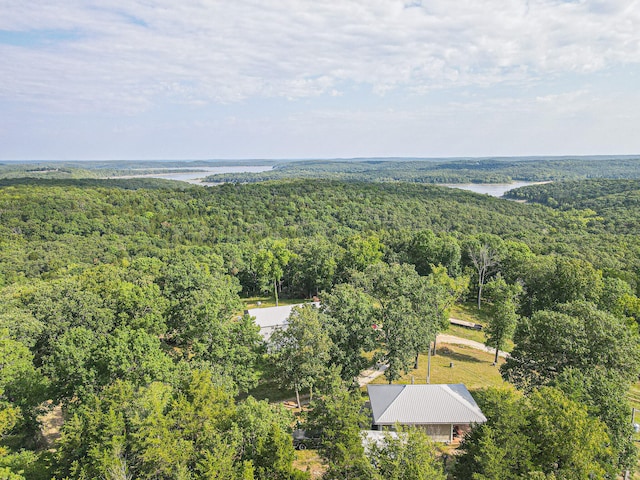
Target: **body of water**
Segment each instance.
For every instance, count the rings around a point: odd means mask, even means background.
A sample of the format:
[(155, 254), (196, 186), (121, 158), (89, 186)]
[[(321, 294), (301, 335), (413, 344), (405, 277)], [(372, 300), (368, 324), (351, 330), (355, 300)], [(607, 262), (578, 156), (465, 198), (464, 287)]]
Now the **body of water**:
[(496, 197), (501, 197), (508, 191), (513, 189), (535, 184), (543, 183), (545, 182), (527, 182), (521, 181), (519, 182), (501, 184), (441, 184), (444, 186), (451, 188), (457, 188), (483, 194), (487, 194)]
[[(196, 168), (201, 171), (195, 172), (191, 171), (182, 173), (177, 172), (134, 175), (129, 175), (125, 178), (145, 177), (152, 178), (159, 178), (182, 181), (198, 185), (216, 185), (212, 183), (201, 182), (207, 176), (216, 174), (233, 173), (257, 173), (272, 170), (273, 166), (225, 166), (223, 167), (195, 167), (185, 168), (185, 170), (192, 170)], [(536, 184), (542, 182), (527, 182), (521, 181), (512, 183), (496, 184), (438, 184), (451, 188), (457, 188), (483, 194), (487, 194), (496, 197), (500, 197), (506, 192), (513, 189), (529, 185)]]
[(271, 170), (273, 166), (226, 166), (222, 167), (197, 167), (185, 168), (185, 170), (192, 170), (196, 168), (201, 171), (191, 171), (183, 173), (176, 173), (175, 171), (171, 173), (161, 173), (138, 175), (132, 175), (126, 177), (128, 178), (140, 177), (151, 178), (158, 178), (182, 181), (198, 185), (214, 185), (201, 181), (207, 176), (216, 174), (233, 173), (257, 173)]

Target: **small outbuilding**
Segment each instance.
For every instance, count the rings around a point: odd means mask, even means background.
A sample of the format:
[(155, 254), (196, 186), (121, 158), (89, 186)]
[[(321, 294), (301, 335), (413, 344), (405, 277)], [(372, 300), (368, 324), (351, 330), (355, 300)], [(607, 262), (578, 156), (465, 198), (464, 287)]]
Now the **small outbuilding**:
[(464, 384), (432, 384), (430, 385), (368, 385), (368, 391), (373, 418), (372, 423), (372, 430), (393, 430), (396, 424), (416, 427), (424, 430), (435, 442), (451, 442), (460, 437), (474, 425), (486, 422), (486, 418), (467, 389)]
[[(279, 328), (283, 329), (287, 326), (288, 319), (294, 307), (300, 307), (308, 304), (297, 304), (295, 305), (288, 305), (273, 307), (258, 308), (246, 310), (245, 313), (255, 318), (255, 322), (260, 328), (260, 333), (265, 341), (269, 340), (271, 335), (275, 329)], [(319, 309), (319, 302), (310, 303)]]

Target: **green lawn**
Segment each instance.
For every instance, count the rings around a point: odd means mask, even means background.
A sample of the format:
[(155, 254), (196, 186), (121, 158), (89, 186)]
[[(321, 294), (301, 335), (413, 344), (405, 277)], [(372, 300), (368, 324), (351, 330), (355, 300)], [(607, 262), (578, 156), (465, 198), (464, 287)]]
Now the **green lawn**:
[(629, 392), (629, 399), (630, 405), (636, 409), (636, 423), (640, 423), (640, 382), (638, 382), (632, 386)]
[[(244, 398), (247, 396), (252, 396), (258, 400), (263, 400), (268, 399), (271, 403), (276, 402), (293, 399), (295, 398), (295, 391), (282, 388), (276, 381), (262, 379), (258, 385), (247, 393), (240, 395), (240, 398)], [(301, 396), (308, 394), (307, 390), (301, 392)]]
[[(255, 296), (253, 297), (242, 298), (242, 302), (244, 303), (246, 309), (260, 308), (269, 307), (275, 307), (275, 298), (272, 296)], [(288, 299), (290, 298), (279, 298), (279, 306), (311, 302), (311, 299), (298, 298)], [(260, 302), (260, 305), (257, 303)]]
[(450, 324), (448, 328), (440, 333), (452, 335), (463, 338), (476, 341), (483, 344), (485, 340), (485, 336), (484, 332)]
[[(450, 312), (450, 316), (457, 319), (477, 323), (486, 326), (489, 320), (488, 309), (478, 310), (476, 304), (465, 303), (453, 306)], [(482, 331), (475, 330), (453, 325), (450, 325), (448, 329), (441, 333), (448, 334), (483, 343), (485, 342), (485, 333)], [(507, 352), (511, 352), (514, 346), (512, 340), (507, 340), (502, 350)]]
[[(438, 346), (438, 354), (432, 356), (431, 369), (431, 383), (435, 384), (450, 383), (464, 383), (470, 391), (491, 386), (504, 386), (505, 384), (500, 375), (498, 366), (492, 366), (493, 354), (479, 351), (466, 346), (442, 344)], [(413, 375), (415, 384), (426, 384), (427, 364), (427, 355), (420, 355), (419, 368), (410, 372), (394, 383), (406, 384), (411, 382)], [(382, 376), (375, 379), (372, 383), (386, 383), (386, 377)], [(503, 363), (504, 359), (500, 358), (499, 364)]]
[(465, 303), (463, 304), (457, 304), (452, 307), (450, 311), (450, 316), (461, 320), (479, 323), (483, 325), (487, 324), (489, 319), (487, 307), (478, 311), (477, 304), (473, 303)]
[(310, 473), (311, 479), (321, 478), (327, 467), (323, 462), (316, 450), (296, 450), (296, 458), (293, 463), (294, 468), (306, 472)]

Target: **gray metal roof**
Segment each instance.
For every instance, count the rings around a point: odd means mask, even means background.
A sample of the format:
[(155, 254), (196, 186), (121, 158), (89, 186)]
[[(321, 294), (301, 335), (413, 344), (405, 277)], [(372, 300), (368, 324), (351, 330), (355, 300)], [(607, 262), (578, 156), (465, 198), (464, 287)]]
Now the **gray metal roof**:
[(373, 415), (373, 423), (379, 425), (408, 424), (461, 424), (482, 423), (486, 422), (486, 418), (471, 395), (463, 384), (436, 384), (434, 385), (369, 385), (368, 389)]
[[(289, 317), (293, 308), (308, 304), (297, 304), (295, 305), (287, 305), (275, 307), (270, 307), (250, 309), (246, 311), (247, 314), (255, 318), (255, 323), (261, 328), (260, 332), (264, 339), (268, 340), (276, 327), (285, 328)], [(319, 302), (314, 302), (313, 305), (319, 308)]]

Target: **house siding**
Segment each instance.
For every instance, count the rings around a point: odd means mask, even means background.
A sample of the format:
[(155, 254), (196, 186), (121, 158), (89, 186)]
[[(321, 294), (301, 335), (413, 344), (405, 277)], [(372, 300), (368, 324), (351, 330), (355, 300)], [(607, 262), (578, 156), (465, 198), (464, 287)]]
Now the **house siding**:
[[(450, 442), (452, 439), (453, 424), (415, 424), (410, 426), (423, 431), (434, 441), (443, 443)], [(371, 430), (378, 430), (394, 432), (396, 431), (395, 425), (373, 425)]]
[(434, 441), (439, 442), (449, 442), (451, 439), (451, 433), (452, 425), (448, 424), (429, 424), (425, 425), (415, 425), (423, 431)]

